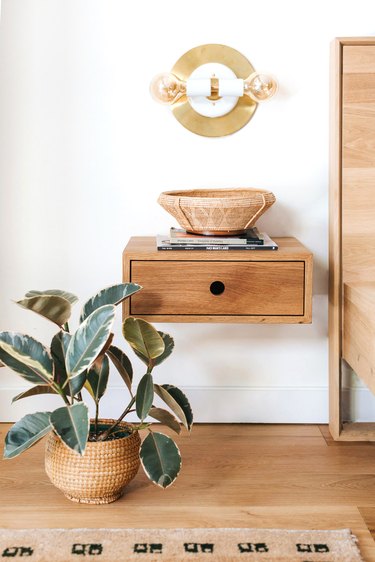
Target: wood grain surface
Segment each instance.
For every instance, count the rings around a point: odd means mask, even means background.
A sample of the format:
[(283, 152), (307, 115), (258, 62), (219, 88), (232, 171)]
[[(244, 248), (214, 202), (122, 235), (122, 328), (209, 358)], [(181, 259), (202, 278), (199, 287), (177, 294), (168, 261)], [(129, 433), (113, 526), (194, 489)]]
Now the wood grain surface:
[[(375, 191), (374, 186), (375, 168), (375, 44), (371, 46), (343, 46), (342, 118), (342, 168), (343, 178), (342, 201), (343, 275), (343, 282), (374, 280), (375, 254), (373, 248), (375, 240)], [(363, 73), (364, 68), (368, 71)]]
[[(238, 262), (232, 257), (230, 261), (222, 262), (210, 261), (188, 262), (188, 270), (185, 262), (132, 261), (132, 277), (145, 288), (132, 298), (130, 314), (205, 315), (304, 315), (304, 262)], [(222, 294), (213, 294), (210, 289), (211, 285), (216, 282), (223, 283)]]
[(330, 155), (329, 178), (330, 187), (329, 192), (329, 425), (332, 436), (338, 440), (341, 430), (341, 360), (342, 348), (341, 335), (342, 313), (342, 242), (341, 231), (342, 211), (341, 182), (342, 178), (341, 155), (342, 113), (341, 109), (342, 103), (341, 73), (342, 57), (342, 45), (339, 39), (331, 43), (331, 72), (330, 95)]
[[(375, 284), (371, 282), (359, 282), (357, 283), (348, 283), (344, 285), (344, 315), (343, 348), (343, 357), (349, 363), (356, 373), (372, 392), (375, 394), (375, 348), (374, 344), (375, 338)], [(375, 431), (372, 437), (375, 441)]]
[[(366, 523), (373, 529), (375, 516), (375, 444), (333, 442), (327, 426), (307, 425), (272, 425), (202, 424), (194, 426), (191, 435), (181, 434), (177, 439), (183, 459), (182, 471), (176, 483), (169, 489), (163, 490), (151, 484), (141, 470), (127, 489), (124, 496), (117, 502), (102, 506), (81, 505), (70, 502), (49, 481), (44, 471), (44, 443), (39, 443), (16, 459), (0, 462), (0, 525), (7, 528), (144, 527), (237, 527), (311, 529), (327, 529), (350, 528), (358, 537), (362, 554), (367, 562), (375, 562), (375, 547)], [(1, 443), (9, 426), (3, 423), (0, 427)]]
[[(330, 202), (330, 303), (329, 307), (330, 371), (330, 428), (335, 439), (370, 438), (369, 425), (361, 433), (359, 425), (345, 427), (341, 418), (341, 361), (343, 356), (373, 392), (375, 388), (373, 374), (375, 356), (371, 351), (370, 336), (366, 331), (371, 310), (359, 307), (351, 299), (351, 284), (367, 281), (375, 283), (375, 84), (375, 38), (370, 38), (337, 39), (333, 44), (332, 61), (331, 106)], [(375, 426), (371, 438), (375, 438)], [(344, 299), (344, 285), (347, 293)]]
[[(133, 237), (123, 252), (123, 280), (139, 283), (144, 289), (124, 302), (124, 318), (130, 315), (141, 317), (153, 322), (222, 322), (265, 323), (310, 323), (312, 318), (312, 253), (294, 238), (278, 238), (279, 250), (231, 251), (158, 251), (154, 237)], [(215, 280), (224, 283), (225, 289), (221, 295), (212, 294), (210, 287)]]

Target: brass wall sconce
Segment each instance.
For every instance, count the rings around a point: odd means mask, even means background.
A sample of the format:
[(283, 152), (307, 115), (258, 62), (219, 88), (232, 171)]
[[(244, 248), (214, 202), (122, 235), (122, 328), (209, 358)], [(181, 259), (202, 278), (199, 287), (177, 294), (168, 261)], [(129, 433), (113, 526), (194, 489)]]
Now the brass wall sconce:
[(170, 106), (175, 117), (187, 129), (202, 136), (215, 137), (231, 134), (242, 128), (252, 117), (259, 103), (270, 99), (277, 92), (277, 82), (273, 77), (256, 71), (248, 60), (238, 51), (228, 46), (216, 44), (207, 44), (192, 49), (183, 55), (175, 64), (170, 73), (165, 73), (155, 76), (150, 85), (150, 91), (153, 98), (160, 103)]

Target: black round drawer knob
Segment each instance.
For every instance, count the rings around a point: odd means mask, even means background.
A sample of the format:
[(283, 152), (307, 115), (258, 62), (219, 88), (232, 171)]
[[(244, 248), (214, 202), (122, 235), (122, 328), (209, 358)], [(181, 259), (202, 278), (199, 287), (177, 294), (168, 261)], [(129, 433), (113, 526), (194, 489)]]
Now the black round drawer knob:
[(219, 295), (223, 293), (225, 289), (225, 286), (223, 282), (219, 281), (215, 281), (211, 283), (210, 288), (210, 292), (214, 295)]

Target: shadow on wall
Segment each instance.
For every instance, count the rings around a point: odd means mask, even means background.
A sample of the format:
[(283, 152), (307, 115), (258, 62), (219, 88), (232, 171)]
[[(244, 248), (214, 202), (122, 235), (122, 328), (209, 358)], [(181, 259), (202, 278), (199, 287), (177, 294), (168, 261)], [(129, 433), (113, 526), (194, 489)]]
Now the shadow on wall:
[[(312, 211), (313, 215), (311, 217), (314, 228), (310, 230), (306, 238), (306, 216), (287, 206), (277, 200), (277, 204), (271, 207), (263, 217), (261, 217), (257, 223), (258, 230), (267, 232), (272, 237), (288, 237), (293, 236), (303, 243), (308, 249), (312, 250), (313, 245), (324, 242), (324, 247), (319, 249), (325, 254), (327, 250), (328, 240), (328, 232), (326, 224), (321, 224), (321, 218), (318, 210)], [(313, 270), (313, 295), (321, 294), (326, 296), (328, 292), (328, 265), (325, 259), (314, 253)], [(325, 235), (322, 242), (316, 237), (320, 227)]]
[[(318, 339), (326, 339), (328, 334), (326, 323), (326, 311), (319, 311), (319, 316), (324, 317), (319, 320), (315, 317), (314, 321), (315, 325), (304, 324), (286, 325), (267, 325), (255, 324), (251, 325), (231, 324), (210, 324), (209, 329), (204, 333), (200, 330), (190, 333), (184, 345), (186, 352), (190, 347), (192, 352), (198, 348), (202, 349), (206, 345), (212, 345), (225, 341), (226, 346), (237, 345), (248, 346), (254, 342), (261, 343), (270, 345), (277, 341), (283, 340), (288, 341), (293, 340), (296, 346), (300, 342), (305, 344), (309, 342), (314, 343)], [(183, 337), (179, 329), (179, 338)]]

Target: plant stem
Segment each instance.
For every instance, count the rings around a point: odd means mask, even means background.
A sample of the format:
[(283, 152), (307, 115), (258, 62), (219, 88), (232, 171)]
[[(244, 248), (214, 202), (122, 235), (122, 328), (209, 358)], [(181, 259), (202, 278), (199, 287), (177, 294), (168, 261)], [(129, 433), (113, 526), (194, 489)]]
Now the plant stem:
[(65, 403), (69, 406), (71, 405), (68, 400), (64, 392), (58, 385), (54, 386), (55, 389), (60, 395), (63, 399)]
[(98, 427), (99, 409), (99, 403), (98, 400), (95, 404), (95, 435), (97, 439), (98, 433)]
[(132, 399), (121, 415), (115, 423), (99, 436), (97, 440), (100, 441), (104, 441), (108, 438), (110, 434), (118, 425), (122, 420), (129, 412), (131, 408), (135, 402), (135, 397), (132, 398)]

